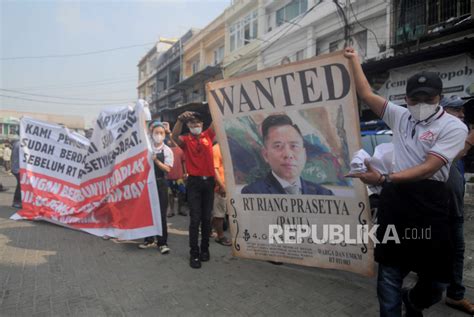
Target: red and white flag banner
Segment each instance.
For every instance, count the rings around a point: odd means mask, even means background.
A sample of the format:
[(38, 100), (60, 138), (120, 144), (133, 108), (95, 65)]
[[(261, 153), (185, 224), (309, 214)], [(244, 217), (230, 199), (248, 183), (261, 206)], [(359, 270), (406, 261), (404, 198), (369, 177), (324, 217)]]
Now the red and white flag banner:
[(146, 134), (143, 105), (139, 102), (135, 108), (126, 106), (112, 108), (101, 112), (97, 120), (90, 140), (79, 134), (59, 125), (22, 117), (20, 125), (20, 178), (23, 208), (13, 215), (11, 219), (45, 220), (100, 236), (108, 236), (126, 240), (161, 234), (161, 221), (158, 197), (150, 148), (150, 144)]

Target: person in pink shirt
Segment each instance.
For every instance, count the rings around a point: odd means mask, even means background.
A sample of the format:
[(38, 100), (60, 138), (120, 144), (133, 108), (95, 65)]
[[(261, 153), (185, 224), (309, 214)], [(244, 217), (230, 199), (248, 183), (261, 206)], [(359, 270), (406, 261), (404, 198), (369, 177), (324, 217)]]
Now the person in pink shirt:
[(187, 216), (187, 213), (184, 208), (185, 208), (186, 193), (185, 180), (186, 179), (185, 158), (182, 149), (175, 144), (171, 138), (168, 141), (168, 145), (171, 149), (174, 155), (174, 163), (170, 171), (167, 176), (168, 183), (170, 191), (169, 192), (169, 202), (167, 216), (170, 217), (174, 216), (176, 212), (177, 213), (183, 216)]

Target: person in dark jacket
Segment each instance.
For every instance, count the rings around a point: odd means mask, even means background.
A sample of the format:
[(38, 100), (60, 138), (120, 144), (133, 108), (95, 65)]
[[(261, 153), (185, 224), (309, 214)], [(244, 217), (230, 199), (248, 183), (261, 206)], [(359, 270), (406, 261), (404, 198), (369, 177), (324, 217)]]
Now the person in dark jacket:
[(12, 207), (17, 208), (22, 208), (21, 190), (20, 179), (20, 142), (21, 141), (17, 140), (13, 143), (13, 146), (11, 158), (11, 171), (12, 173), (15, 177), (17, 182), (16, 187), (14, 194), (13, 202)]
[[(452, 278), (447, 288), (446, 297), (446, 304), (451, 307), (459, 310), (474, 316), (474, 304), (465, 297), (465, 287), (463, 283), (464, 255), (465, 250), (464, 233), (464, 190), (465, 186), (464, 173), (464, 166), (462, 158), (472, 146), (474, 139), (474, 130), (471, 130), (466, 140), (464, 149), (457, 159), (454, 160), (450, 170), (447, 186), (449, 197), (449, 215), (451, 230), (451, 235), (453, 246), (453, 257)], [(456, 95), (449, 97), (445, 97), (441, 100), (440, 104), (446, 112), (464, 121), (464, 107), (465, 101)]]
[(243, 194), (292, 194), (315, 195), (334, 195), (332, 191), (318, 184), (305, 180), (301, 177), (307, 158), (302, 135), (300, 130), (297, 125), (292, 122), (291, 118), (284, 114), (274, 114), (267, 117), (262, 123), (262, 135), (264, 146), (262, 150), (263, 159), (269, 164), (271, 170), (265, 177), (254, 182), (244, 187), (241, 192)]

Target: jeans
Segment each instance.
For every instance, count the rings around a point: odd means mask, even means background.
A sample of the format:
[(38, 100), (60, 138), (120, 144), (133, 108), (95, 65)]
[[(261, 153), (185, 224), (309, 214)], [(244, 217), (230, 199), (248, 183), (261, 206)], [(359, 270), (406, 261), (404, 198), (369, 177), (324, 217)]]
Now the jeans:
[(17, 173), (12, 174), (15, 176), (17, 182), (16, 187), (14, 194), (13, 203), (21, 203), (22, 199), (21, 198), (21, 192), (20, 179), (20, 175), (21, 174)]
[[(213, 206), (215, 181), (212, 177), (205, 179), (195, 176), (189, 176), (186, 185), (188, 203), (190, 210), (189, 241), (190, 251), (191, 257), (198, 257), (200, 252), (208, 252), (209, 248), (209, 238), (211, 230), (211, 214)], [(201, 247), (199, 250), (198, 240), (200, 225), (201, 227)]]
[(464, 298), (465, 292), (465, 288), (462, 282), (463, 280), (464, 255), (465, 247), (463, 229), (463, 223), (459, 218), (458, 221), (452, 221), (451, 226), (451, 235), (453, 246), (453, 258), (452, 279), (447, 289), (447, 297), (456, 300), (460, 300)]
[[(157, 245), (160, 246), (167, 245), (167, 238), (168, 234), (167, 229), (167, 217), (168, 195), (168, 184), (166, 180), (162, 178), (156, 180), (159, 198), (162, 229), (162, 236), (156, 236), (157, 241)], [(152, 242), (154, 238), (152, 237), (148, 237), (144, 239), (147, 241)]]
[[(396, 267), (379, 264), (377, 283), (377, 292), (380, 308), (380, 317), (398, 317), (402, 316), (402, 289), (403, 279), (408, 275), (409, 270)], [(409, 298), (410, 302), (414, 308), (420, 311), (431, 306), (441, 300), (443, 292), (447, 285), (437, 282), (425, 277), (420, 273), (418, 276), (418, 281), (414, 287), (409, 291)]]

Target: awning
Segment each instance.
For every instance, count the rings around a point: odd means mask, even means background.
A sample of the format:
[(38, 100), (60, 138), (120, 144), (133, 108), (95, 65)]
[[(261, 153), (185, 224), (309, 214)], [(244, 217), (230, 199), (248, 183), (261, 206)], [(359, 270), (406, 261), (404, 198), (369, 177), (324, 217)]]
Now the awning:
[(445, 58), (431, 59), (427, 59), (422, 62), (402, 67), (389, 69), (389, 77), (377, 92), (388, 100), (398, 104), (405, 103), (406, 82), (408, 78), (421, 71), (429, 71), (438, 73), (443, 83), (443, 95), (447, 96), (456, 95), (463, 98), (474, 96), (474, 59), (468, 54), (461, 54)]
[(208, 66), (184, 80), (178, 83), (171, 88), (176, 89), (181, 89), (181, 90), (192, 87), (198, 83), (201, 83), (208, 79), (212, 78), (213, 77), (221, 72), (221, 70), (220, 66), (216, 65), (217, 66)]
[(437, 59), (465, 53), (470, 53), (474, 44), (474, 36), (470, 36), (459, 40), (455, 40), (448, 42), (430, 46), (411, 52), (376, 61), (369, 61), (361, 65), (363, 66), (364, 72), (369, 73), (384, 71), (390, 69), (410, 65), (429, 60)]

